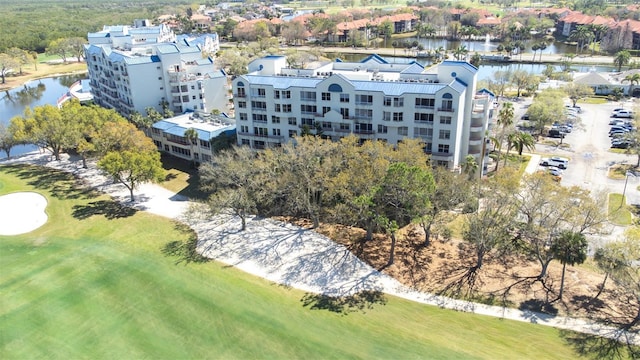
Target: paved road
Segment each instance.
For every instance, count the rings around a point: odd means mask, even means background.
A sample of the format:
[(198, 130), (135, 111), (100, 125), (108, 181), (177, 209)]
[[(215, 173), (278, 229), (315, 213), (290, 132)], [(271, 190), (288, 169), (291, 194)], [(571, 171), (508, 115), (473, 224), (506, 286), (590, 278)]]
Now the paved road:
[[(592, 104), (579, 104), (583, 110), (580, 116), (581, 121), (570, 134), (566, 136), (563, 142), (571, 146), (567, 148), (541, 145), (536, 145), (536, 152), (546, 154), (570, 158), (568, 169), (564, 171), (561, 182), (562, 186), (578, 186), (589, 190), (595, 193), (599, 192), (612, 193), (625, 193), (628, 205), (640, 205), (640, 192), (636, 189), (640, 182), (640, 177), (628, 176), (625, 192), (625, 180), (617, 180), (611, 179), (607, 176), (609, 168), (615, 164), (635, 164), (638, 156), (610, 152), (609, 124), (608, 124), (613, 108), (622, 107), (633, 109), (635, 105), (632, 101), (621, 102), (596, 105)], [(611, 234), (591, 238), (592, 245), (596, 247), (606, 241), (618, 240), (626, 228), (613, 226), (607, 230)], [(527, 102), (516, 104), (516, 114), (519, 118), (526, 110)], [(535, 168), (532, 163), (527, 169)], [(606, 208), (606, 203), (601, 205)]]

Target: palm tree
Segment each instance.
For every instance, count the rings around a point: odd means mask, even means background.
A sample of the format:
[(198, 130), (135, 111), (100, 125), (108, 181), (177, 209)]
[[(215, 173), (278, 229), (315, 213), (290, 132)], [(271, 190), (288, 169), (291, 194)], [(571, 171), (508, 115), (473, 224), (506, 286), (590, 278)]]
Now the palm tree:
[(196, 164), (196, 155), (194, 152), (194, 145), (196, 145), (198, 141), (198, 133), (194, 128), (190, 128), (185, 131), (184, 136), (186, 138), (190, 145), (191, 156), (192, 156), (194, 167)]
[(469, 180), (473, 179), (479, 167), (479, 165), (473, 155), (468, 155), (465, 157), (465, 161), (461, 164), (462, 168), (462, 172), (468, 176)]
[(586, 260), (588, 244), (584, 235), (580, 233), (569, 231), (562, 231), (555, 239), (551, 245), (550, 249), (555, 259), (559, 260), (563, 265), (561, 281), (558, 300), (562, 299), (564, 287), (565, 272), (567, 264), (571, 265), (580, 264)]
[(532, 62), (535, 62), (535, 59), (536, 53), (540, 48), (538, 44), (535, 44), (532, 46), (533, 56)]
[(456, 59), (457, 60), (461, 60), (468, 52), (468, 51), (465, 45), (461, 45), (456, 49), (454, 51), (454, 55)]
[(507, 147), (505, 156), (504, 161), (504, 165), (502, 166), (506, 166), (508, 158), (509, 153), (512, 148), (514, 148), (517, 136), (517, 133), (513, 132), (512, 132), (507, 135), (506, 141), (507, 139)]
[(571, 41), (576, 41), (576, 53), (580, 53), (583, 48), (585, 43), (589, 42), (595, 37), (590, 27), (586, 25), (581, 25), (571, 32), (569, 39)]
[(514, 148), (518, 151), (518, 155), (522, 157), (522, 153), (525, 148), (530, 151), (535, 150), (535, 140), (533, 136), (529, 133), (521, 131), (518, 131), (516, 136), (514, 144)]
[(613, 61), (614, 65), (617, 66), (617, 71), (619, 72), (621, 71), (621, 67), (628, 64), (631, 58), (631, 53), (627, 50), (621, 50), (615, 54), (615, 57)]
[(622, 82), (627, 81), (629, 81), (630, 85), (631, 85), (628, 94), (631, 96), (633, 92), (634, 84), (636, 84), (636, 85), (640, 83), (640, 73), (636, 73), (634, 74), (626, 75)]

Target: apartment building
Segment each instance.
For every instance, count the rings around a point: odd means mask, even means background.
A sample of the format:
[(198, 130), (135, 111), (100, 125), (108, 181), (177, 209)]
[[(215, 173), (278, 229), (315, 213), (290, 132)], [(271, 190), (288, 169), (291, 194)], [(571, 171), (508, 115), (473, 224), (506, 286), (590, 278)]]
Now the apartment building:
[[(146, 114), (146, 108), (151, 107), (162, 112), (163, 103), (178, 114), (188, 111), (210, 112), (216, 110), (226, 113), (228, 104), (228, 88), (226, 75), (223, 71), (215, 69), (213, 60), (202, 51), (209, 50), (216, 45), (204, 40), (197, 41), (186, 39), (176, 42), (176, 36), (165, 26), (148, 26), (144, 20), (139, 27), (115, 26), (105, 26), (102, 32), (88, 34), (89, 44), (85, 46), (85, 54), (92, 93), (97, 104), (107, 108), (113, 108), (126, 117), (134, 112)], [(207, 49), (202, 47), (207, 44)]]
[[(150, 136), (159, 150), (180, 158), (192, 161), (201, 162), (210, 162), (214, 151), (213, 143), (217, 137), (222, 135), (233, 136), (236, 131), (235, 122), (231, 119), (227, 118), (222, 115), (214, 115), (192, 112), (161, 120), (153, 124), (150, 131)], [(190, 129), (194, 129), (197, 134), (197, 138), (193, 143), (185, 134)]]
[(312, 64), (303, 69), (288, 67), (285, 56), (269, 56), (250, 62), (248, 74), (236, 77), (232, 83), (234, 98), (238, 143), (260, 149), (292, 141), (304, 131), (319, 132), (326, 138), (337, 140), (352, 133), (364, 140), (378, 140), (396, 144), (406, 138), (421, 138), (425, 144), (425, 151), (430, 154), (434, 163), (456, 170), (470, 153), (480, 164), (484, 164), (485, 133), (493, 113), (493, 94), (487, 91), (476, 92), (477, 68), (464, 61), (446, 61), (427, 69), (417, 63), (402, 64), (390, 63), (375, 54), (359, 62), (344, 62), (340, 61)]

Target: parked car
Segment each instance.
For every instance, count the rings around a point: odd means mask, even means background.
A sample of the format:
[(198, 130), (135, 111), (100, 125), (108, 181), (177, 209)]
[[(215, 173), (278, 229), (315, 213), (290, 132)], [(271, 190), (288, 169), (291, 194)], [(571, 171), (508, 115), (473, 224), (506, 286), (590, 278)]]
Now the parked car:
[(566, 134), (558, 129), (552, 129), (548, 131), (548, 136), (552, 138), (564, 138)]
[(520, 117), (522, 118), (520, 119), (525, 120), (529, 120), (530, 118), (529, 114), (526, 113)]
[(632, 111), (626, 110), (623, 110), (613, 113), (612, 117), (617, 118), (633, 118), (634, 114)]
[(543, 166), (552, 167), (556, 167), (563, 170), (567, 168), (568, 164), (568, 160), (567, 160), (563, 158), (555, 157), (551, 157), (553, 158), (542, 158), (539, 164), (539, 165)]
[(627, 133), (627, 131), (619, 130), (613, 130), (609, 132), (609, 137), (616, 137), (618, 135), (623, 135)]
[(609, 121), (609, 125), (614, 125), (621, 126), (625, 124), (625, 121), (620, 119), (615, 119), (615, 118)]
[(611, 148), (615, 148), (624, 149), (628, 148), (631, 145), (629, 141), (623, 140), (614, 140), (613, 142), (612, 140)]

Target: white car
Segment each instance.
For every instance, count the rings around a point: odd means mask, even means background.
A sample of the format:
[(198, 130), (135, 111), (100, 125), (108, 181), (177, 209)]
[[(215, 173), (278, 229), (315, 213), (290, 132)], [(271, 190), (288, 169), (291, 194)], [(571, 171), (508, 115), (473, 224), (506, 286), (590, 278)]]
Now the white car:
[(633, 118), (634, 114), (632, 111), (628, 110), (621, 110), (617, 112), (613, 112), (612, 117), (617, 118)]

